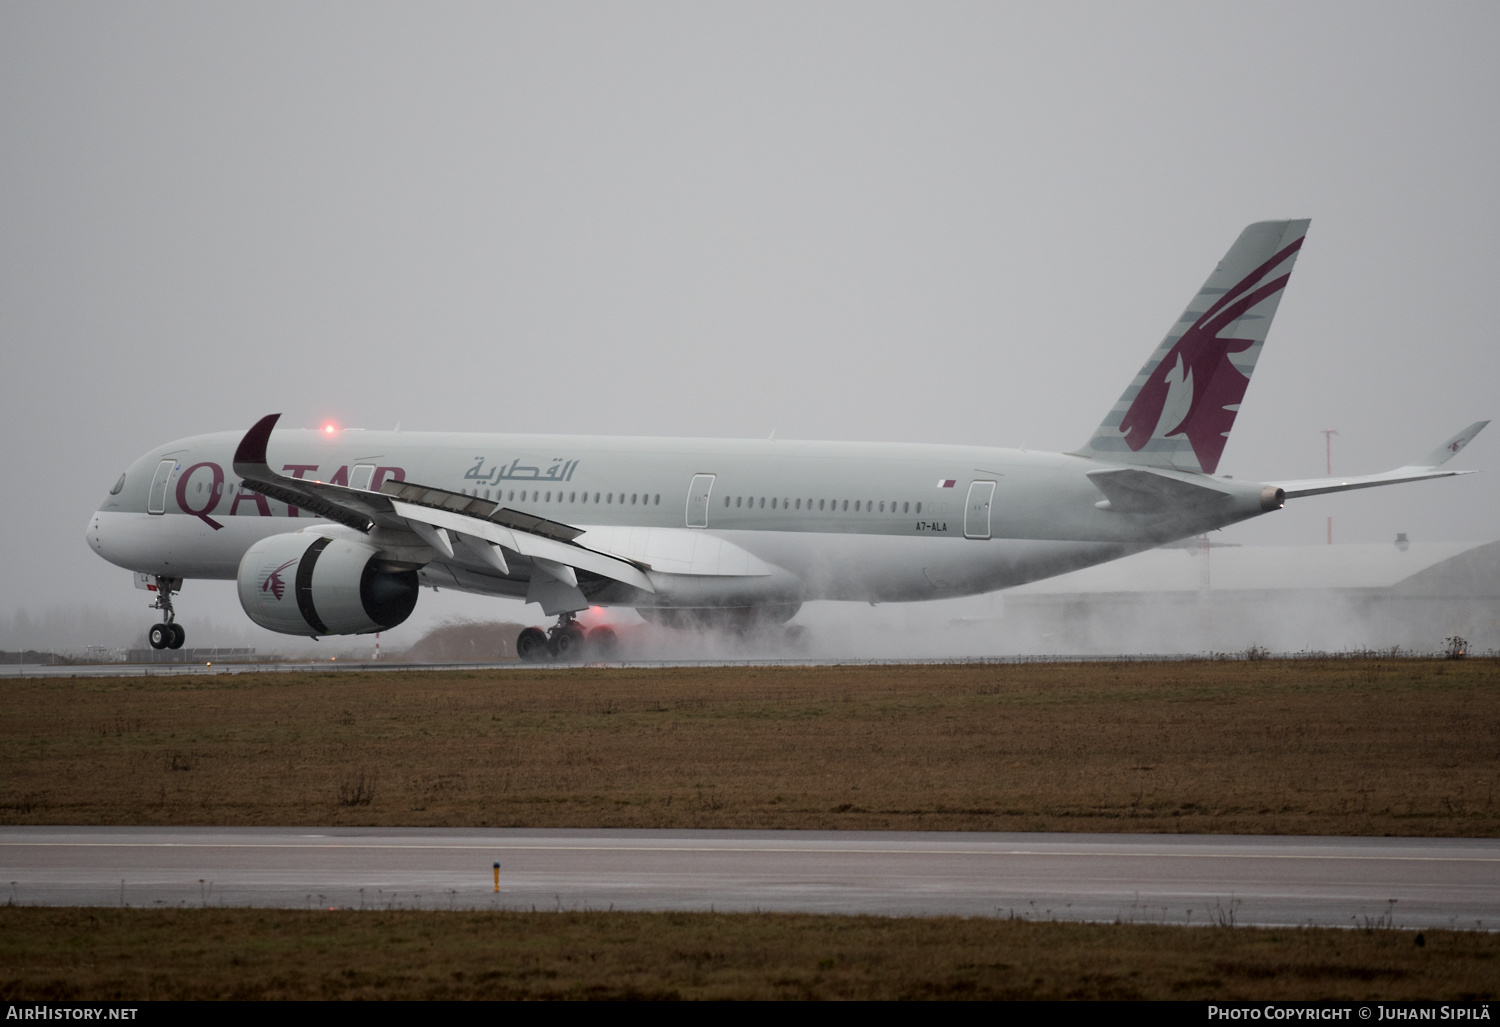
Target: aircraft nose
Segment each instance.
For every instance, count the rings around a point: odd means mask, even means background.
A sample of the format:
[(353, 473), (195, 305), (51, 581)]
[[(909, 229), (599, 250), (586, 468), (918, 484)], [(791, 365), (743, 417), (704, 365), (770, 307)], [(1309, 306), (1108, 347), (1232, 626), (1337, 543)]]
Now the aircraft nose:
[(91, 519), (85, 533), (85, 542), (97, 553), (103, 556), (103, 545), (100, 530), (100, 515), (96, 512)]

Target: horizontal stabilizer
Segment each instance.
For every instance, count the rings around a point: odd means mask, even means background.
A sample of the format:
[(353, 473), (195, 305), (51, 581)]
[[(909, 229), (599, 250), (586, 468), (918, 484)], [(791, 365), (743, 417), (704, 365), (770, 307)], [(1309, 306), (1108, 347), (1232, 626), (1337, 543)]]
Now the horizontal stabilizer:
[(1471, 471), (1440, 470), (1441, 466), (1466, 446), (1490, 422), (1486, 420), (1474, 423), (1435, 449), (1419, 462), (1376, 474), (1343, 478), (1310, 479), (1272, 483), (1283, 490), (1289, 499), (1413, 481), (1475, 473)]
[(1107, 498), (1096, 505), (1100, 508), (1119, 512), (1148, 514), (1201, 506), (1230, 498), (1228, 493), (1203, 484), (1143, 469), (1119, 468), (1091, 472), (1086, 476)]

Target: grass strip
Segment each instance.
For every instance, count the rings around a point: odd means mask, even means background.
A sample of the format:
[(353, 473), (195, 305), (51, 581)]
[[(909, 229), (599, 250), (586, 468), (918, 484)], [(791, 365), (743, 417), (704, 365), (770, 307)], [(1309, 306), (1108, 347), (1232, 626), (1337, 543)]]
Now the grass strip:
[(894, 918), (773, 914), (388, 912), (211, 909), (116, 909), (0, 907), (0, 997), (7, 1000), (400, 999), (1172, 999), (1184, 1000), (1491, 999), (1500, 993), (1500, 936), (1475, 932), (1429, 931), (1423, 936), (1392, 930), (1197, 928), (949, 918)]
[(1023, 830), (1491, 837), (1500, 832), (1500, 661), (1395, 659), (1072, 664), (536, 670), (281, 674), (103, 679), (17, 678), (4, 683), (6, 716), (0, 720), (0, 824), (90, 824)]

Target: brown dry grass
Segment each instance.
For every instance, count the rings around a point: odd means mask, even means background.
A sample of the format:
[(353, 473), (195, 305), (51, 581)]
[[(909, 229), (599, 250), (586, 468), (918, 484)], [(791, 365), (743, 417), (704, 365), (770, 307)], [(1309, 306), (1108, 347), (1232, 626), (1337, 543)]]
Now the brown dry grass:
[(1500, 834), (1500, 660), (1366, 660), (857, 667), (507, 670), (479, 672), (315, 673), (109, 679), (7, 680), (0, 732), (0, 822), (37, 824), (368, 825), (1030, 830), (1464, 836)]
[(1474, 932), (1428, 931), (1420, 948), (1411, 932), (1313, 929), (1266, 930), (1043, 923), (959, 918), (899, 919), (773, 914), (324, 912), (273, 910), (121, 910), (0, 908), (0, 998), (8, 1000), (331, 999), (695, 998), (1025, 999), (1488, 999), (1500, 993), (1500, 937)]

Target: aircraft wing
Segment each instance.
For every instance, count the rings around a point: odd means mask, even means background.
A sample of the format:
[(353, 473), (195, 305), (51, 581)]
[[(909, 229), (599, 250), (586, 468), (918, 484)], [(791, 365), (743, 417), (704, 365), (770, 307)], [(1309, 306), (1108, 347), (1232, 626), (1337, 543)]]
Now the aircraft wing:
[(544, 574), (568, 587), (577, 588), (576, 570), (626, 583), (649, 593), (656, 591), (647, 575), (634, 563), (580, 546), (573, 541), (585, 530), (506, 508), (479, 498), (410, 482), (386, 480), (377, 492), (287, 477), (273, 470), (266, 461), (266, 446), (279, 414), (263, 417), (242, 439), (234, 456), (233, 469), (249, 489), (313, 512), (329, 520), (365, 533), (378, 526), (411, 532), (446, 559), (456, 558), (455, 541), (474, 557), (503, 574), (509, 574), (504, 549), (528, 557)]
[[(393, 512), (428, 541), (438, 540), (435, 548), (443, 551), (442, 536), (432, 528), (460, 534), (471, 549), (476, 548), (467, 540), (476, 539), (530, 557), (555, 578), (576, 587), (576, 576), (568, 571), (581, 570), (623, 582), (651, 593), (656, 590), (641, 569), (628, 562), (557, 538), (559, 534), (582, 535), (582, 530), (500, 507), (483, 516), (448, 506), (453, 497), (495, 507), (484, 500), (404, 482), (382, 482), (381, 493), (392, 497)], [(451, 543), (445, 555), (453, 556)]]
[(1268, 483), (1284, 490), (1287, 499), (1338, 492), (1412, 481), (1474, 473), (1466, 470), (1441, 470), (1441, 466), (1465, 447), (1490, 422), (1486, 420), (1472, 424), (1439, 446), (1420, 461), (1381, 473), (1355, 477), (1313, 479)]

